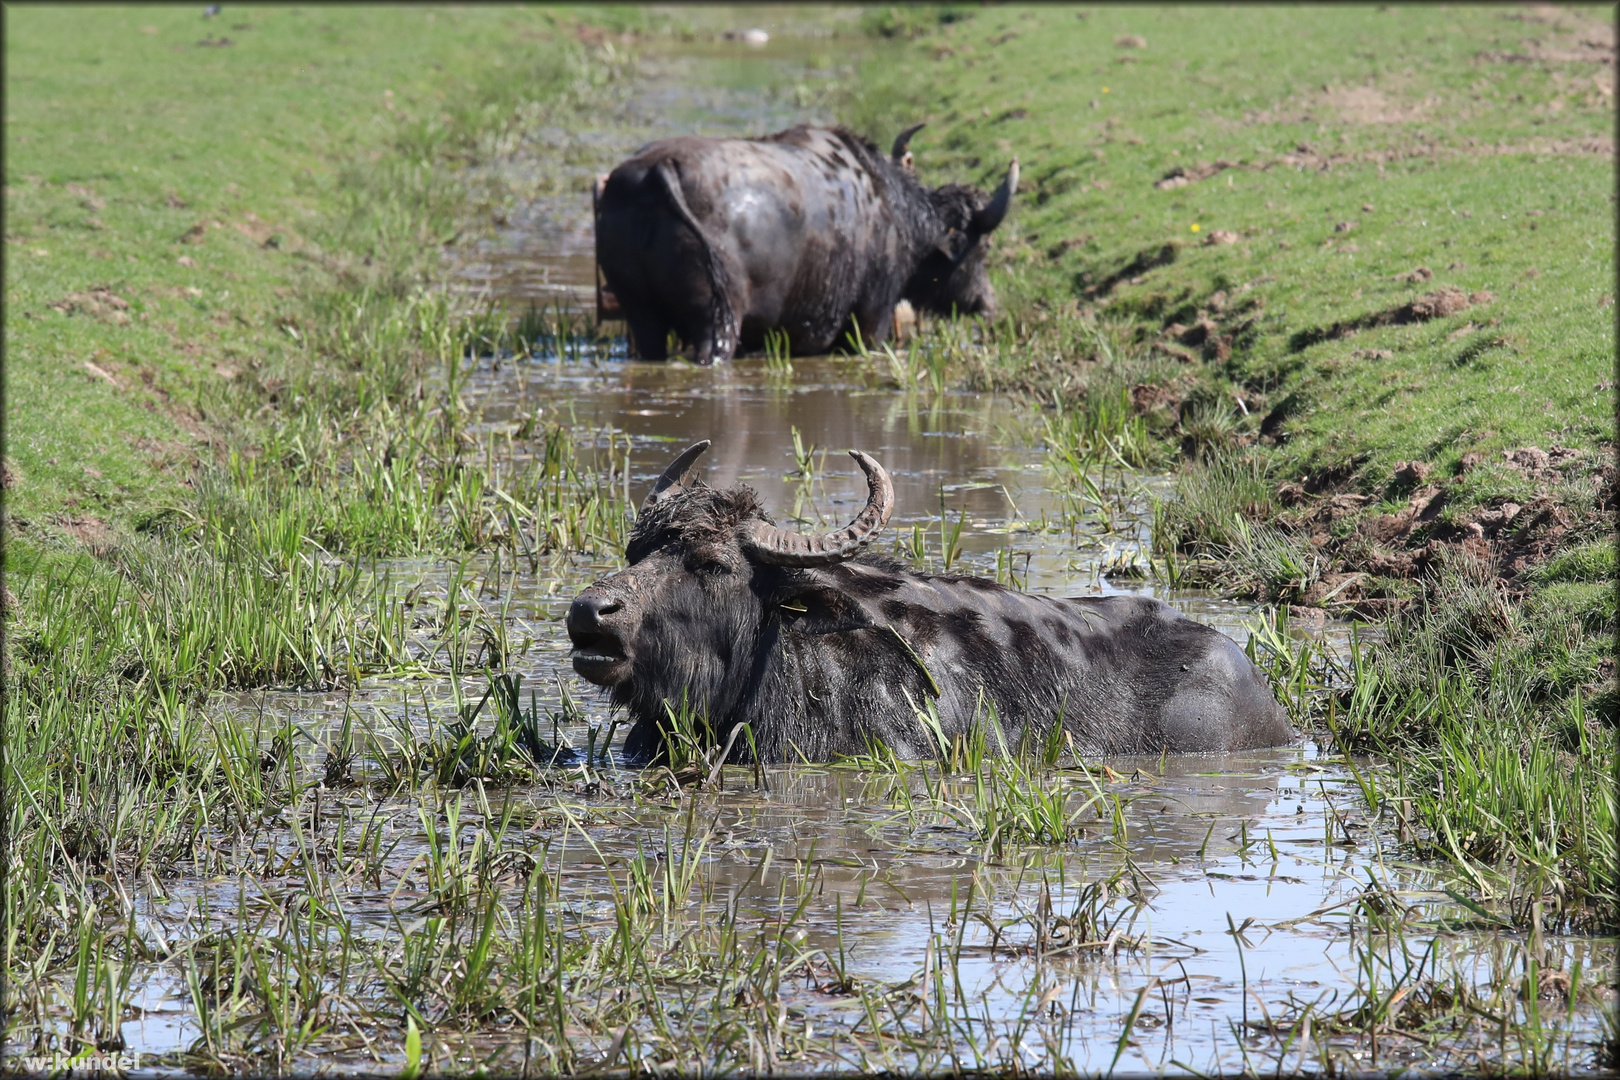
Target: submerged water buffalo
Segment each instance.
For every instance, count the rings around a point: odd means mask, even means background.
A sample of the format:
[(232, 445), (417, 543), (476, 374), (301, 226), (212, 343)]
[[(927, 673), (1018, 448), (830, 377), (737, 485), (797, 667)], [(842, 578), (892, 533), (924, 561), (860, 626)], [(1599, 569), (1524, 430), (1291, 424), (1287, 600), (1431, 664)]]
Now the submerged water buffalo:
[(997, 720), (1006, 746), (1039, 744), (1060, 723), (1078, 751), (1089, 753), (1232, 750), (1281, 745), (1294, 736), (1264, 677), (1230, 639), (1155, 600), (1130, 596), (1060, 599), (1025, 594), (973, 577), (920, 573), (886, 557), (858, 553), (886, 524), (895, 497), (890, 479), (875, 459), (852, 450), (870, 485), (867, 505), (846, 529), (812, 537), (772, 525), (750, 487), (715, 490), (687, 476), (707, 440), (680, 454), (646, 496), (627, 547), (628, 567), (593, 584), (573, 601), (567, 617), (574, 669), (628, 711), (633, 726), (624, 746), (632, 758), (657, 756), (668, 704), (686, 703), (706, 714), (716, 737), (726, 741), (737, 724), (748, 723), (761, 761), (827, 760), (887, 745), (903, 758), (934, 757), (939, 741), (918, 711), (934, 710), (945, 739)]
[(872, 143), (846, 130), (799, 126), (759, 139), (672, 138), (653, 142), (613, 170), (599, 190), (595, 248), (599, 267), (627, 320), (634, 349), (643, 359), (664, 360), (669, 330), (694, 347), (697, 363), (708, 364), (763, 345), (767, 329), (785, 332), (792, 353), (823, 353), (840, 343), (853, 325), (868, 344), (887, 340), (897, 301), (940, 314), (993, 314), (995, 297), (984, 265), (984, 239), (1003, 221), (1017, 186), (1017, 160), (993, 196), (960, 184), (928, 189), (913, 174), (907, 143), (921, 124), (900, 134), (887, 158)]

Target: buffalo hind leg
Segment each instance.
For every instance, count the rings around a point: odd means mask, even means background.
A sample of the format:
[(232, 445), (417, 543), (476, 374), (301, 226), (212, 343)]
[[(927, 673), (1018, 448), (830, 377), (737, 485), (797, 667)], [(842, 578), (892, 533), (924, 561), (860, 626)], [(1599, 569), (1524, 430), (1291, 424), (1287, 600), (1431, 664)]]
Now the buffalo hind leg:
[(733, 308), (723, 308), (717, 313), (706, 312), (690, 320), (686, 326), (676, 328), (683, 340), (692, 346), (694, 363), (703, 366), (728, 362), (733, 359), (738, 347), (738, 328), (730, 315)]
[(651, 361), (663, 361), (667, 359), (667, 341), (669, 326), (660, 319), (643, 317), (633, 318), (628, 319), (629, 338), (634, 354), (641, 359)]
[(875, 347), (887, 342), (892, 337), (894, 312), (892, 306), (881, 306), (873, 310), (855, 313), (853, 317), (859, 326), (864, 340), (868, 346)]

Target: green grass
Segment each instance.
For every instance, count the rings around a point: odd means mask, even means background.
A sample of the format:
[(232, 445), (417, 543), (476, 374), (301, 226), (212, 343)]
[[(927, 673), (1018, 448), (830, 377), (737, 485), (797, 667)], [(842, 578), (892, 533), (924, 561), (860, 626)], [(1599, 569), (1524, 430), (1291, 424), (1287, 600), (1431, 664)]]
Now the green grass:
[[(538, 469), (502, 469), (489, 447), (469, 443), (459, 381), (466, 357), (494, 348), (528, 348), (576, 333), (564, 320), (526, 319), (513, 329), (487, 313), (453, 311), (444, 296), (425, 291), (441, 244), (478, 221), (480, 202), (500, 192), (465, 180), (466, 166), (492, 154), (511, 130), (553, 110), (569, 116), (612, 78), (612, 65), (587, 65), (566, 11), (332, 9), (318, 12), (264, 7), (210, 22), (178, 9), (8, 10), (7, 307), (7, 560), (26, 617), (45, 622), (29, 584), (60, 580), (87, 547), (134, 593), (146, 596), (152, 553), (162, 547), (164, 593), (193, 600), (224, 587), (241, 627), (169, 627), (186, 603), (154, 622), (152, 649), (177, 651), (177, 677), (195, 687), (326, 680), (332, 651), (276, 629), (275, 605), (314, 606), (353, 623), (360, 568), (316, 569), (317, 557), (399, 555), (505, 546), (532, 562), (554, 551), (617, 548), (628, 519), (617, 458), (600, 471), (576, 455), (569, 430), (526, 428), (510, 435), (532, 445)], [(105, 606), (92, 573), (76, 610)]]
[[(1015, 317), (1034, 326), (1080, 304), (1133, 318), (1144, 340), (1206, 316), (1224, 345), (1165, 343), (1208, 364), (1204, 377), (1243, 395), (1251, 415), (1279, 409), (1291, 464), (1305, 471), (1351, 465), (1373, 483), (1387, 480), (1395, 460), (1425, 459), (1451, 472), (1465, 453), (1557, 444), (1585, 447), (1610, 436), (1613, 333), (1613, 72), (1578, 41), (1608, 20), (1607, 9), (1569, 9), (1545, 26), (1508, 7), (1344, 7), (1321, 11), (1245, 7), (1191, 17), (1175, 9), (1110, 7), (983, 10), (930, 29), (906, 63), (871, 76), (892, 81), (889, 95), (869, 90), (872, 119), (911, 116), (932, 122), (914, 141), (920, 174), (933, 181), (966, 177), (988, 185), (1017, 154), (1025, 182), (995, 252), (998, 291)], [(1309, 345), (1311, 331), (1406, 303), (1441, 286), (1494, 293), (1495, 301), (1431, 322), (1373, 329)], [(1153, 186), (1174, 169), (1227, 160), (1237, 166), (1176, 189)], [(1488, 56), (1530, 50), (1527, 39), (1586, 59), (1519, 63)], [(1421, 265), (1435, 276), (1422, 284), (1396, 280)], [(1203, 245), (1219, 229), (1238, 236), (1234, 244)], [(1125, 34), (1146, 38), (1145, 48), (1115, 45)], [(1135, 262), (1134, 271), (1109, 290), (1102, 286)]]
[[(298, 425), (317, 427), (324, 410), (402, 399), (426, 373), (420, 354), (442, 351), (453, 321), (423, 305), (424, 323), (393, 307), (436, 261), (436, 247), (471, 223), (463, 167), (493, 149), (509, 127), (581, 102), (607, 74), (584, 63), (565, 12), (510, 9), (430, 10), (251, 8), (207, 22), (191, 9), (130, 8), (101, 11), (30, 7), (7, 11), (7, 335), (9, 512), (22, 537), (59, 537), (63, 517), (94, 518), (116, 531), (138, 527), (157, 507), (181, 502), (195, 463), (223, 462), (224, 448)], [(96, 315), (51, 306), (104, 285), (128, 308)], [(224, 35), (229, 47), (199, 46)], [(265, 405), (271, 420), (248, 420)]]

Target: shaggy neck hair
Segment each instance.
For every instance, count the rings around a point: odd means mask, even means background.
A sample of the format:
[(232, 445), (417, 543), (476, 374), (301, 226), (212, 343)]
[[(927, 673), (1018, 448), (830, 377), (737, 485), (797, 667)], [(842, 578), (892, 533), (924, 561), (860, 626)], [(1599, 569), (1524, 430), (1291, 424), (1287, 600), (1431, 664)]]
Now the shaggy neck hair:
[[(706, 578), (701, 571), (683, 569), (669, 578), (666, 592), (644, 613), (631, 677), (613, 688), (610, 696), (638, 725), (649, 721), (664, 726), (666, 705), (679, 709), (683, 703), (718, 726), (738, 708), (752, 680), (766, 610), (756, 590), (761, 569), (745, 561), (734, 574)], [(697, 482), (677, 496), (647, 508), (636, 520), (625, 554), (632, 565), (661, 551), (682, 558), (692, 550), (710, 546), (736, 549), (738, 529), (750, 521), (769, 521), (754, 490), (744, 485), (720, 491)], [(695, 610), (705, 613), (698, 621), (687, 616)]]

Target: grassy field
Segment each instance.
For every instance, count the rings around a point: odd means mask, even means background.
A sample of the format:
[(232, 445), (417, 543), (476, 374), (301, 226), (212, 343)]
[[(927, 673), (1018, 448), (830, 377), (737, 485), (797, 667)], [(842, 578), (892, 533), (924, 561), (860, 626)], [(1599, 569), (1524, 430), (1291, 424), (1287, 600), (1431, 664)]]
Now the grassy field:
[[(440, 248), (486, 209), (461, 172), (535, 117), (576, 108), (612, 77), (611, 67), (586, 64), (566, 12), (309, 10), (262, 8), (212, 21), (178, 9), (119, 9), (97, 14), (31, 7), (10, 13), (7, 208), (7, 560), (26, 611), (28, 583), (90, 553), (103, 558), (74, 573), (106, 592), (132, 580), (127, 566), (207, 540), (214, 574), (251, 576), (254, 558), (297, 564), (308, 540), (331, 552), (376, 555), (462, 550), (482, 544), (506, 517), (493, 491), (516, 480), (468, 471), (453, 362), (508, 332), (498, 319), (464, 319), (429, 284)], [(537, 488), (508, 491), (529, 515), (555, 511), (558, 485), (577, 482), (551, 467)], [(233, 666), (291, 677), (280, 659), (235, 656)], [(195, 673), (195, 689), (252, 678)], [(14, 639), (49, 631), (25, 616)]]
[(205, 20), (190, 9), (16, 9), (8, 18), (7, 208), (8, 500), (12, 527), (25, 537), (98, 536), (138, 528), (157, 507), (176, 503), (197, 462), (222, 460), (234, 434), (261, 436), (245, 416), (267, 402), (280, 417), (307, 410), (284, 386), (335, 350), (308, 337), (342, 321), (310, 310), (315, 297), (402, 294), (422, 274), (470, 211), (455, 166), (538, 108), (568, 104), (593, 78), (555, 13), (511, 10), (387, 12), (359, 7), (328, 12), (264, 6)]
[[(1014, 154), (1023, 162), (1022, 202), (1000, 246), (1000, 291), (1023, 320), (1036, 321), (1079, 307), (1128, 321), (1261, 420), (1300, 473), (1353, 474), (1370, 490), (1390, 483), (1397, 460), (1420, 460), (1452, 475), (1470, 452), (1496, 464), (1502, 451), (1528, 445), (1590, 447), (1612, 436), (1614, 163), (1612, 42), (1604, 11), (1530, 12), (1498, 8), (1339, 8), (1318, 14), (1246, 7), (1192, 20), (1174, 9), (1056, 8), (992, 12), (930, 29), (917, 61), (891, 78), (928, 80), (914, 113), (933, 122), (918, 139), (918, 162), (940, 176), (974, 175), (988, 185)], [(1463, 292), (1432, 317), (1383, 315), (1445, 288)]]
[(1062, 441), (1139, 446), (1145, 428), (1179, 461), (1177, 498), (1164, 506), (1154, 540), (1174, 576), (1291, 606), (1296, 618), (1357, 617), (1383, 624), (1383, 643), (1330, 696), (1341, 745), (1385, 752), (1396, 797), (1417, 799), (1438, 855), (1483, 864), (1614, 908), (1614, 678), (1615, 77), (1612, 8), (1386, 7), (1180, 9), (1059, 7), (886, 9), (868, 17), (873, 31), (912, 42), (909, 62), (874, 71), (851, 116), (874, 126), (929, 120), (913, 146), (923, 176), (993, 183), (1014, 154), (1022, 161), (1021, 200), (994, 253), (1006, 324), (954, 369), (972, 382), (1076, 399)]

